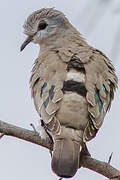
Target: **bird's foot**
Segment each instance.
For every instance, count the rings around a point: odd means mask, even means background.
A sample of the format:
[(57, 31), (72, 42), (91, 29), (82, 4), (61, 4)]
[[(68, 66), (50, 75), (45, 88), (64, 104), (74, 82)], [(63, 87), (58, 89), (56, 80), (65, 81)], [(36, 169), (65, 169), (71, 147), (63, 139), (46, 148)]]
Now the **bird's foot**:
[(5, 134), (4, 133), (0, 133), (0, 140)]
[(87, 156), (91, 156), (90, 152), (89, 152), (87, 147), (85, 143), (83, 143), (81, 152), (80, 152), (79, 165), (79, 169), (81, 166), (81, 164), (83, 157)]
[(82, 147), (82, 149), (80, 153), (81, 156), (91, 156), (91, 155), (85, 143), (84, 143)]

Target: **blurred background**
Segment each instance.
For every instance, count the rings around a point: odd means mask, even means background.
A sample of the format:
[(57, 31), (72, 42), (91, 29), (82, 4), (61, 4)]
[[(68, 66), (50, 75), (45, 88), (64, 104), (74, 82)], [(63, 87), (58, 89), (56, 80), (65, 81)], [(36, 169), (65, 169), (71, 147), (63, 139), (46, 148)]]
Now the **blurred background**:
[[(38, 55), (39, 47), (31, 43), (21, 54), (20, 51), (20, 47), (25, 38), (22, 26), (27, 16), (35, 10), (45, 7), (54, 7), (66, 14), (67, 17), (71, 22), (83, 35), (87, 40), (90, 45), (103, 51), (112, 61), (116, 69), (117, 74), (119, 78), (120, 72), (120, 0), (81, 0), (77, 1), (69, 0), (62, 1), (52, 0), (23, 0), (19, 1), (13, 0), (5, 0), (0, 2), (0, 15), (1, 19), (0, 26), (0, 97), (0, 119), (6, 122), (29, 129), (31, 130), (30, 123), (37, 125), (39, 118), (34, 108), (29, 87), (29, 80), (33, 63)], [(0, 141), (0, 179), (7, 180), (44, 180), (54, 180), (58, 179), (51, 170), (50, 159), (51, 159), (47, 149), (12, 137), (3, 137)], [(110, 110), (107, 114), (103, 125), (97, 135), (97, 137), (87, 144), (92, 157), (107, 162), (112, 151), (113, 155), (111, 163), (116, 168), (120, 169), (120, 99), (119, 101), (120, 93), (119, 88), (115, 94), (115, 98)], [(86, 169), (81, 168), (77, 173), (76, 176), (71, 179), (76, 180), (105, 180), (106, 178), (96, 173)]]

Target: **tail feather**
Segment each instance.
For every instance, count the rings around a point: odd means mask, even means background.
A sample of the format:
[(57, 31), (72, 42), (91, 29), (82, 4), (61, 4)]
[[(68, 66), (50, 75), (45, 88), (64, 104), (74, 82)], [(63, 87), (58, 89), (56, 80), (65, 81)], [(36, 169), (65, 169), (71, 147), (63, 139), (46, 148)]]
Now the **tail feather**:
[(80, 145), (80, 143), (72, 140), (70, 139), (58, 139), (60, 140), (55, 140), (54, 145), (53, 155), (52, 160), (52, 164), (51, 162), (52, 169), (58, 176), (66, 178), (69, 178), (74, 176), (78, 168), (79, 164)]

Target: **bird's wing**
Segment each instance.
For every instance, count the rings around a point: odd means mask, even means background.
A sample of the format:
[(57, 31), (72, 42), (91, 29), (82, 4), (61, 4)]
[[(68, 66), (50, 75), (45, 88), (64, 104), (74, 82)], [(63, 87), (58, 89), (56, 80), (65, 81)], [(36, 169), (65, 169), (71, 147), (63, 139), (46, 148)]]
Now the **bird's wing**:
[(56, 120), (55, 113), (58, 111), (59, 107), (59, 103), (60, 101), (63, 97), (63, 93), (62, 89), (64, 80), (65, 78), (66, 70), (66, 63), (63, 63), (59, 58), (56, 52), (49, 51), (41, 55), (36, 61), (34, 66), (32, 70), (32, 75), (30, 80), (30, 84), (32, 92), (32, 96), (34, 100), (34, 102), (36, 109), (39, 114), (43, 119), (46, 124), (48, 129), (54, 134), (55, 132), (59, 131), (59, 121)]
[(84, 141), (88, 141), (92, 139), (94, 137), (101, 126), (103, 122), (104, 118), (105, 115), (108, 109), (110, 108), (111, 102), (114, 96), (114, 92), (117, 86), (117, 82), (118, 82), (117, 78), (115, 74), (115, 70), (109, 59), (101, 52), (95, 49), (91, 49), (92, 53), (92, 55), (90, 58), (88, 63), (84, 64), (86, 76), (86, 81), (85, 85), (87, 90), (87, 94), (86, 97), (88, 104), (89, 120), (84, 132), (84, 136), (83, 137)]

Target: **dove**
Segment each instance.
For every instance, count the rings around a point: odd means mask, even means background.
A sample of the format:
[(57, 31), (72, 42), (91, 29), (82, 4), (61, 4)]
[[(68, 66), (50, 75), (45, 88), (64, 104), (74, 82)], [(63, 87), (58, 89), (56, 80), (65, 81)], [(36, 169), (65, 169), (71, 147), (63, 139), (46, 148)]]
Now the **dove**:
[(21, 51), (31, 42), (40, 45), (40, 50), (37, 58), (35, 61), (32, 71), (30, 82), (31, 92), (36, 110), (42, 119), (47, 131), (51, 136), (53, 141), (53, 150), (51, 164), (53, 172), (60, 177), (69, 178), (73, 177), (77, 171), (80, 165), (80, 153), (86, 142), (92, 140), (96, 135), (103, 123), (105, 115), (110, 108), (112, 101), (114, 97), (114, 93), (117, 87), (118, 80), (115, 73), (115, 69), (111, 62), (105, 54), (89, 45), (79, 32), (69, 21), (63, 13), (52, 8), (43, 8), (29, 15), (24, 24), (24, 32), (27, 37), (21, 47)]

